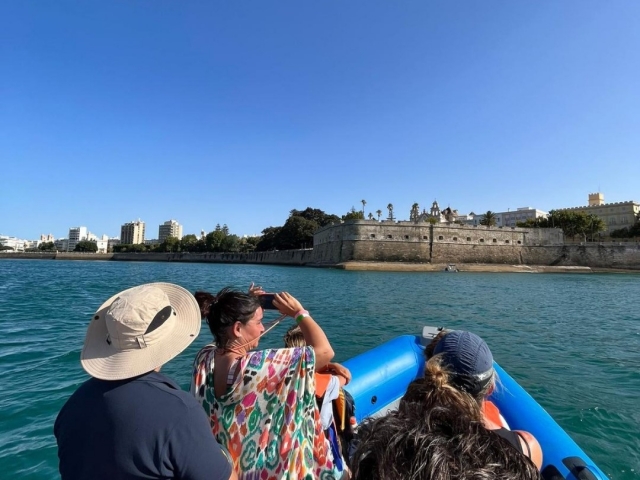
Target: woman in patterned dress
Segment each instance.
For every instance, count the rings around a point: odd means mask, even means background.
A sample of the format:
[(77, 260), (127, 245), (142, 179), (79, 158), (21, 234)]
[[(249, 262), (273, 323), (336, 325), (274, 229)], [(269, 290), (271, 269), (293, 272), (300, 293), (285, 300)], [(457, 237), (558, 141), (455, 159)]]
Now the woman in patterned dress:
[(216, 342), (202, 348), (195, 358), (191, 390), (204, 407), (218, 441), (229, 450), (238, 479), (255, 480), (339, 479), (343, 476), (334, 463), (328, 442), (322, 431), (319, 413), (315, 400), (314, 371), (324, 368), (335, 354), (324, 332), (297, 300), (287, 292), (276, 294), (273, 304), (281, 313), (297, 320), (308, 346), (292, 348), (256, 350), (264, 327), (262, 323), (263, 311), (257, 295), (264, 292), (258, 287), (251, 287), (249, 294), (226, 287), (215, 296), (205, 292), (195, 292), (202, 314), (206, 320)]

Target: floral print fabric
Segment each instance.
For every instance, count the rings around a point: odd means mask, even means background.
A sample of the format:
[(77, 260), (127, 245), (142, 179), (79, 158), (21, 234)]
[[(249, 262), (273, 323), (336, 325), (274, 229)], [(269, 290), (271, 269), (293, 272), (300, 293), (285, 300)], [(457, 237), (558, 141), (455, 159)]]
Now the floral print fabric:
[(225, 395), (219, 398), (215, 397), (213, 376), (215, 345), (208, 345), (199, 352), (195, 360), (191, 390), (210, 418), (213, 432), (218, 440), (230, 453), (236, 473), (241, 480), (310, 480), (314, 479), (329, 480), (337, 479), (341, 476), (334, 464), (328, 441), (323, 433), (315, 398), (314, 364), (315, 358), (313, 348), (307, 347), (262, 350), (249, 353), (240, 359), (240, 373)]

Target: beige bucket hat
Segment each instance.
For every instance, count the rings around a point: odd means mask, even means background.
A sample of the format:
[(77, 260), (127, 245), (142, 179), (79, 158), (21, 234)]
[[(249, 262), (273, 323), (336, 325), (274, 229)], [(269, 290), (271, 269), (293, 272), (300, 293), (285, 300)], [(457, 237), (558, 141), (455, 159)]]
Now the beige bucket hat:
[(128, 289), (115, 295), (101, 305), (92, 318), (88, 328), (81, 356), (81, 364), (85, 371), (93, 377), (105, 380), (119, 380), (131, 378), (151, 371), (166, 363), (187, 348), (199, 334), (201, 326), (201, 314), (197, 302), (191, 293), (180, 286), (168, 283), (151, 283)]

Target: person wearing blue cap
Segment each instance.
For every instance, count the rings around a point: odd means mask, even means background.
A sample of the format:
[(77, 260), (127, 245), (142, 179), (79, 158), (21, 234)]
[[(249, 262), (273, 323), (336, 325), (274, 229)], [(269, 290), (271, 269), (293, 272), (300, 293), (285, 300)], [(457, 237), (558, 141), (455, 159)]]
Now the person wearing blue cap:
[(495, 388), (497, 376), (493, 366), (493, 356), (486, 342), (476, 334), (466, 331), (445, 331), (435, 337), (425, 351), (427, 359), (424, 377), (432, 382), (440, 392), (435, 396), (442, 398), (441, 394), (456, 398), (456, 391), (471, 397), (480, 408), (480, 412), (484, 426), (506, 440), (521, 453), (530, 458), (539, 469), (542, 464), (542, 453), (540, 445), (533, 435), (528, 432), (516, 430), (512, 431), (501, 424), (500, 416), (491, 414), (490, 403), (487, 398)]

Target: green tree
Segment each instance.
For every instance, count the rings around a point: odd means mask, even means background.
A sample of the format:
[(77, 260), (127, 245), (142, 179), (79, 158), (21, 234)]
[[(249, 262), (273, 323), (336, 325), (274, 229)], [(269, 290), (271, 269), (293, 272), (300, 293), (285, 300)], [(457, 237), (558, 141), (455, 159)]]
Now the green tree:
[(318, 227), (316, 223), (299, 216), (289, 217), (278, 234), (278, 250), (296, 249), (303, 248), (309, 248), (313, 246), (313, 235)]
[(184, 236), (180, 241), (180, 251), (186, 251), (191, 252), (196, 251), (196, 246), (199, 239), (193, 234), (189, 234)]
[(260, 240), (256, 246), (256, 251), (267, 251), (274, 250), (278, 249), (278, 238), (281, 231), (283, 227), (268, 227), (262, 231), (262, 235)]
[(491, 227), (496, 225), (496, 217), (495, 213), (489, 210), (486, 213), (481, 216), (480, 221), (479, 223), (482, 225)]
[(346, 214), (342, 216), (342, 221), (353, 220), (364, 219), (364, 215), (362, 211), (359, 211), (355, 210), (355, 207), (351, 207), (353, 208)]
[(585, 243), (587, 240), (587, 235), (593, 241), (596, 234), (605, 230), (606, 230), (606, 224), (601, 218), (593, 214), (585, 214), (578, 211), (575, 219), (576, 223), (576, 233), (582, 235)]
[(181, 241), (177, 238), (172, 236), (168, 236), (165, 240), (158, 245), (155, 249), (160, 252), (176, 252), (180, 251)]
[(247, 253), (255, 251), (257, 246), (260, 241), (261, 237), (259, 236), (247, 236), (249, 237), (244, 237), (239, 240), (238, 248), (240, 252)]
[(394, 208), (392, 204), (390, 202), (387, 206), (387, 207), (389, 214), (388, 218), (391, 222), (392, 221), (394, 220), (393, 212), (393, 208)]
[(382, 210), (378, 209), (376, 212), (378, 219), (379, 222), (382, 214)]
[(309, 207), (302, 211), (296, 210), (294, 209), (290, 211), (290, 217), (299, 216), (311, 221), (314, 221), (319, 227), (323, 227), (335, 223), (340, 223), (340, 218), (336, 215), (332, 214), (328, 214), (323, 211), (319, 209), (314, 209)]
[(77, 243), (74, 249), (75, 252), (90, 252), (95, 253), (98, 249), (97, 244), (95, 241), (83, 240)]
[(362, 205), (362, 217), (364, 220), (365, 210), (365, 205), (367, 204), (366, 200), (362, 199), (361, 201)]
[(369, 212), (368, 217), (369, 220), (373, 220), (374, 216), (372, 212)]
[(223, 242), (226, 236), (219, 225), (217, 225), (215, 230), (207, 234), (205, 238), (206, 251), (211, 252), (223, 252)]
[(240, 240), (238, 236), (234, 234), (228, 234), (230, 235), (225, 235), (222, 241), (221, 247), (223, 252), (235, 252), (239, 251), (239, 240)]
[(43, 242), (38, 246), (38, 250), (45, 251), (50, 251), (55, 250), (55, 246), (54, 242)]

